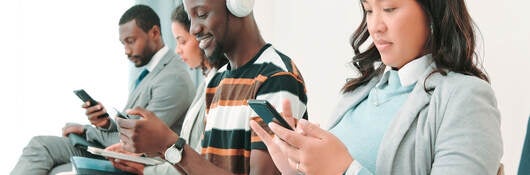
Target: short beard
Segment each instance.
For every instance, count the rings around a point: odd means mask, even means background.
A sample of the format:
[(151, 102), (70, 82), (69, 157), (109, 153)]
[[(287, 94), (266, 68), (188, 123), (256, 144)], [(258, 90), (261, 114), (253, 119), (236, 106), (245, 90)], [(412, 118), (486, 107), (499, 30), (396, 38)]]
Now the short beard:
[(208, 57), (208, 61), (212, 64), (215, 65), (217, 63), (222, 62), (226, 59), (223, 52), (223, 46), (219, 43), (217, 43), (215, 48), (211, 55)]

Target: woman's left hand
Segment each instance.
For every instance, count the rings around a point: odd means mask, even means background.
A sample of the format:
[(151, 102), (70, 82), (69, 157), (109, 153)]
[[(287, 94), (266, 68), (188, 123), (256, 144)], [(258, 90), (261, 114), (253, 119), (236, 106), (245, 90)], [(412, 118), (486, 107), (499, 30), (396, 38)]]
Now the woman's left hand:
[(299, 121), (295, 131), (288, 130), (275, 123), (270, 123), (269, 126), (276, 135), (276, 137), (272, 139), (275, 144), (267, 144), (269, 151), (275, 151), (276, 148), (271, 149), (270, 145), (274, 145), (279, 148), (284, 155), (288, 158), (289, 165), (298, 171), (307, 175), (334, 174), (343, 174), (353, 161), (345, 145), (336, 137), (331, 133), (322, 129), (317, 125), (311, 123), (306, 120), (302, 119)]
[[(257, 121), (251, 120), (250, 122), (250, 126), (254, 132), (258, 135), (267, 147), (268, 152), (279, 171), (284, 175), (289, 175), (299, 173), (294, 168), (289, 165), (287, 157), (278, 146), (273, 141), (273, 136), (259, 125)], [(284, 100), (283, 103), (282, 117), (289, 123), (292, 128), (295, 128), (296, 119), (292, 117), (292, 114), (289, 100)]]

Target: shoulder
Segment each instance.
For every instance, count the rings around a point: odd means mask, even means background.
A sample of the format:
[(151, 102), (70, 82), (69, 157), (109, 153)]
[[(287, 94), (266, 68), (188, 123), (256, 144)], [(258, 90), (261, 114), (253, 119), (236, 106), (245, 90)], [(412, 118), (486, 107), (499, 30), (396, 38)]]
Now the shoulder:
[(270, 46), (262, 52), (258, 59), (255, 61), (254, 65), (263, 67), (261, 73), (270, 76), (279, 72), (286, 72), (295, 74), (299, 74), (299, 72), (291, 58), (279, 51), (274, 48), (275, 47)]
[[(460, 116), (456, 113), (462, 114), (467, 113), (468, 118), (472, 118), (471, 115), (482, 115), (482, 112), (487, 111), (492, 114), (497, 113), (497, 101), (493, 90), (488, 82), (477, 77), (452, 72), (448, 72), (447, 76), (439, 76), (441, 80), (432, 93), (431, 104), (435, 106), (441, 114), (454, 114), (452, 116)], [(439, 115), (443, 117), (447, 115)]]
[(187, 71), (187, 66), (181, 58), (173, 52), (169, 51), (163, 59), (163, 60), (167, 59), (167, 61), (160, 63), (167, 64), (166, 67), (170, 69), (169, 70), (180, 72), (181, 71)]
[(486, 81), (474, 76), (466, 75), (459, 73), (452, 72), (448, 72), (446, 76), (441, 76), (441, 80), (437, 86), (435, 91), (437, 91), (445, 95), (466, 95), (481, 94), (485, 93), (490, 94), (494, 94), (490, 84)]

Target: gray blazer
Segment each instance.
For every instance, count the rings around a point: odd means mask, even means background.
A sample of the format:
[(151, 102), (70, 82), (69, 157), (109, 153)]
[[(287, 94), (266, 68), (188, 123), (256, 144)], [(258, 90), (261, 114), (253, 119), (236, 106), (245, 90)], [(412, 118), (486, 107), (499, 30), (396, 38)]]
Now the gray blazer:
[[(142, 107), (154, 113), (174, 131), (179, 134), (186, 113), (192, 101), (195, 94), (195, 88), (187, 70), (188, 69), (184, 62), (172, 51), (168, 51), (162, 58), (156, 66), (140, 83), (136, 89), (130, 92), (125, 109), (130, 109), (136, 107)], [(109, 146), (119, 142), (119, 134), (115, 123), (112, 119), (109, 129), (87, 127), (87, 140), (97, 140), (105, 146)]]
[[(475, 77), (452, 72), (449, 72), (446, 76), (436, 73), (425, 79), (434, 69), (434, 62), (416, 84), (409, 97), (392, 122), (382, 139), (376, 161), (376, 175), (388, 175), (392, 174), (401, 175), (446, 175), (455, 174), (478, 175), (495, 175), (499, 166), (503, 148), (500, 130), (500, 116), (493, 91), (488, 83)], [(326, 127), (329, 129), (335, 126), (349, 109), (356, 105), (366, 98), (370, 90), (374, 87), (381, 77), (380, 76), (373, 79), (365, 85), (351, 92), (343, 94), (336, 111), (333, 116), (331, 125)], [(424, 91), (424, 84), (427, 89), (435, 89), (429, 93)]]

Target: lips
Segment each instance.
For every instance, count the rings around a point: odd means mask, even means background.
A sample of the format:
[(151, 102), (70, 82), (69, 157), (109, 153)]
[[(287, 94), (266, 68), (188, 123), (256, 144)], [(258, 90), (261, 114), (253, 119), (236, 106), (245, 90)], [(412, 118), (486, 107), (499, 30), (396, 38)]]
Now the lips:
[(394, 43), (381, 39), (377, 40), (375, 40), (374, 44), (375, 44), (377, 48), (380, 52), (385, 50), (393, 44)]
[(203, 50), (209, 46), (211, 45), (213, 38), (213, 36), (211, 35), (204, 35), (200, 37), (199, 36), (197, 40), (199, 41), (199, 47)]

